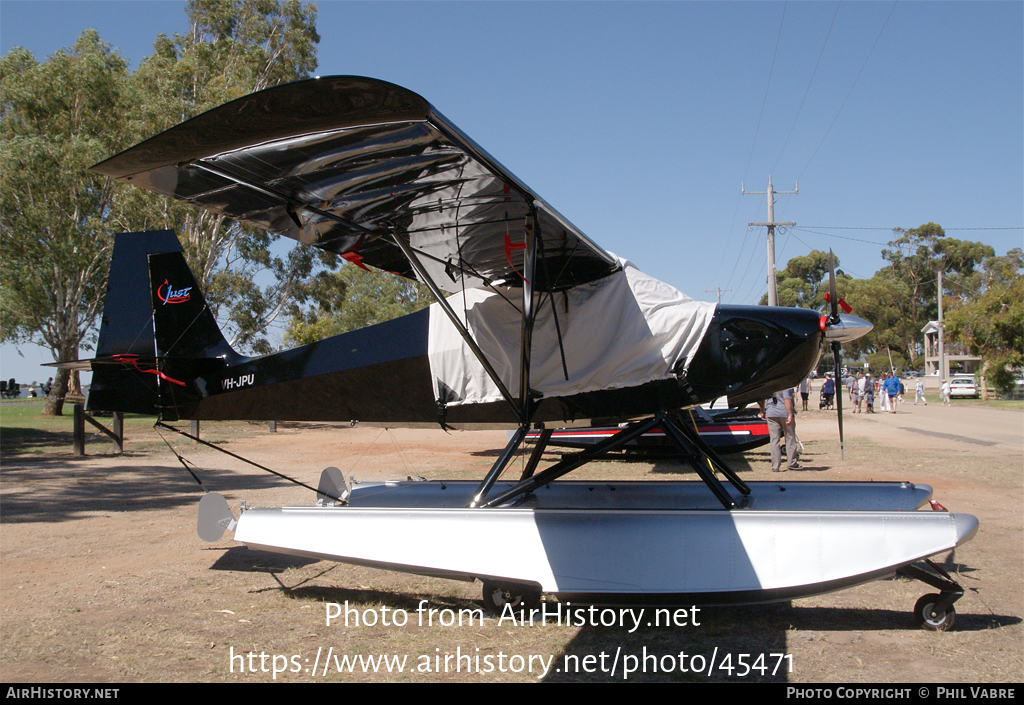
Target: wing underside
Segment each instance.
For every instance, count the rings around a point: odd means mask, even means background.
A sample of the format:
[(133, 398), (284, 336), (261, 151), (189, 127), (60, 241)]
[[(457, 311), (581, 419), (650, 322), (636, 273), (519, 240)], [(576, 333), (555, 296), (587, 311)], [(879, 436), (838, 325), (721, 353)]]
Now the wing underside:
[(619, 267), (616, 260), (590, 240), (416, 94), (385, 82), (355, 76), (302, 80), (249, 95), (193, 118), (93, 167), (94, 171), (341, 255), (347, 259), (412, 278), (419, 278), (395, 238), (400, 238), (413, 249), (425, 270), (441, 289), (450, 292), (483, 285), (522, 286), (526, 228), (539, 234), (534, 289), (541, 291), (564, 290), (605, 277)]

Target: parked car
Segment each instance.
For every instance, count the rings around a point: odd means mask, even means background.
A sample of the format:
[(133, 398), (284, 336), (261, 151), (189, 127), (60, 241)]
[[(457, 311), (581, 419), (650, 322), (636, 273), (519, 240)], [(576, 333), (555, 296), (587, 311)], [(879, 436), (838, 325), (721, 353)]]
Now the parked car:
[(973, 378), (959, 377), (954, 377), (950, 383), (950, 397), (963, 397), (978, 398), (979, 395), (977, 387)]

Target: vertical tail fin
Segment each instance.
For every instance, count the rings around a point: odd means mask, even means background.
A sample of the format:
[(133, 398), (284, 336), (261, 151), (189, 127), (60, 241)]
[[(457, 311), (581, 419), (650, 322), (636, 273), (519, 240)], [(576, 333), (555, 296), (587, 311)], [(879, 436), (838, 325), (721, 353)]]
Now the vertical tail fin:
[(225, 340), (185, 260), (181, 246), (173, 232), (165, 231), (116, 234), (88, 405), (89, 410), (122, 411), (163, 416), (169, 420), (186, 418), (204, 395), (200, 376), (239, 357)]
[(117, 354), (131, 354), (152, 358), (155, 354), (152, 312), (150, 305), (150, 282), (148, 258), (150, 254), (174, 252), (181, 253), (183, 249), (172, 230), (123, 233), (115, 235), (106, 295), (97, 348), (97, 357), (106, 357)]
[(225, 339), (181, 251), (149, 254), (149, 272), (153, 323), (157, 358), (234, 358), (238, 356)]
[(158, 380), (154, 375), (144, 374), (132, 365), (114, 364), (112, 360), (120, 356), (128, 356), (144, 364), (154, 365), (156, 356), (152, 309), (150, 305), (150, 283), (148, 257), (151, 253), (182, 252), (181, 245), (172, 230), (120, 233), (115, 235), (107, 287), (87, 405), (89, 411), (119, 411), (152, 415), (158, 414)]

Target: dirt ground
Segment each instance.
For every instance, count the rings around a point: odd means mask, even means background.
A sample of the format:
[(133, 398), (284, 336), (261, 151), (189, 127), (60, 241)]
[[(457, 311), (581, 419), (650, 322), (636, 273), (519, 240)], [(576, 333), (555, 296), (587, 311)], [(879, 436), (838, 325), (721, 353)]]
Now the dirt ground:
[[(909, 480), (933, 485), (936, 499), (951, 511), (974, 514), (981, 522), (976, 538), (940, 561), (968, 591), (956, 605), (956, 625), (944, 634), (918, 629), (910, 613), (917, 598), (932, 589), (911, 579), (885, 579), (836, 593), (784, 603), (690, 611), (685, 626), (636, 628), (497, 623), (442, 624), (443, 619), (480, 606), (480, 583), (461, 583), (252, 551), (233, 542), (230, 533), (215, 544), (204, 544), (195, 533), (199, 486), (151, 431), (128, 438), (124, 455), (112, 455), (106, 442), (94, 441), (82, 459), (61, 448), (4, 454), (0, 468), (0, 677), (4, 682), (303, 681), (620, 681), (629, 656), (647, 660), (647, 672), (630, 673), (629, 680), (823, 682), (1021, 682), (1024, 670), (1024, 412), (972, 406), (934, 404), (902, 406), (897, 414), (845, 415), (846, 460), (840, 461), (834, 413), (813, 410), (798, 417), (804, 469), (787, 474), (786, 480)], [(248, 458), (315, 486), (322, 468), (332, 464), (360, 480), (422, 476), (432, 479), (480, 478), (506, 442), (503, 431), (462, 432), (287, 424), (271, 435), (264, 424), (212, 425), (203, 435)], [(206, 487), (224, 494), (231, 506), (312, 505), (312, 493), (180, 437), (170, 441), (194, 466)], [(672, 462), (606, 462), (589, 466), (576, 477), (669, 479), (694, 476)], [(730, 459), (745, 480), (771, 480), (767, 448)], [(325, 621), (329, 603), (347, 604), (373, 625)], [(425, 599), (437, 622), (420, 627), (417, 609)], [(381, 656), (407, 659), (380, 664), (365, 659)]]

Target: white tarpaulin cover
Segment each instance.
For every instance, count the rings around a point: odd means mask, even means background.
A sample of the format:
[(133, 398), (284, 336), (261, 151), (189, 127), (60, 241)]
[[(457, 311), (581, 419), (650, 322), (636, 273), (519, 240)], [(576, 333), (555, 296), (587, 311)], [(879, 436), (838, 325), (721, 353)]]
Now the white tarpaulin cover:
[[(552, 308), (547, 295), (536, 297), (540, 303), (532, 337), (531, 388), (548, 398), (604, 389), (630, 387), (673, 376), (688, 366), (705, 333), (713, 315), (716, 304), (695, 301), (674, 288), (639, 271), (631, 262), (619, 259), (622, 269), (603, 279), (554, 295), (569, 379), (565, 380)], [(518, 394), (522, 322), (520, 289), (503, 291), (508, 300), (490, 290), (478, 288), (451, 296), (448, 301), (470, 333), (508, 389)], [(436, 398), (445, 399), (450, 405), (501, 401), (501, 393), (437, 303), (431, 305), (428, 354)]]

